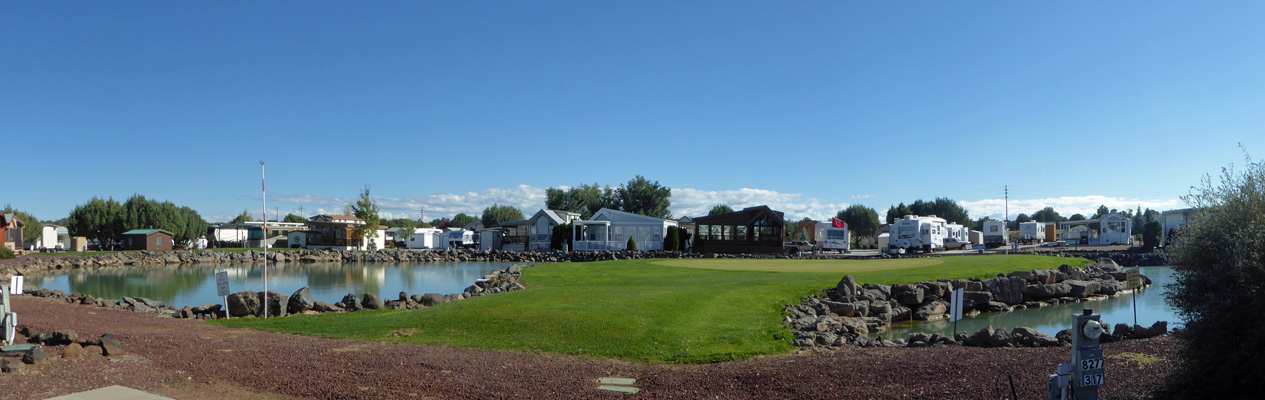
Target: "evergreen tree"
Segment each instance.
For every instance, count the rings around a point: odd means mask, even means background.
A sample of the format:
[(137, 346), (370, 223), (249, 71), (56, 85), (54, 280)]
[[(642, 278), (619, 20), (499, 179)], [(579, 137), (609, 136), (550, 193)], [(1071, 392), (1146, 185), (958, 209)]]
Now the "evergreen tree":
[(370, 250), (376, 250), (376, 243), (372, 240), (378, 237), (378, 229), (381, 224), (379, 216), (379, 209), (375, 202), (371, 198), (369, 186), (365, 186), (363, 192), (354, 206), (352, 206), (352, 214), (363, 221), (363, 225), (359, 226), (356, 230), (360, 238), (368, 240), (370, 244)]
[(707, 216), (711, 216), (723, 214), (731, 213), (735, 211), (729, 206), (725, 204), (718, 204), (714, 205), (708, 213)]

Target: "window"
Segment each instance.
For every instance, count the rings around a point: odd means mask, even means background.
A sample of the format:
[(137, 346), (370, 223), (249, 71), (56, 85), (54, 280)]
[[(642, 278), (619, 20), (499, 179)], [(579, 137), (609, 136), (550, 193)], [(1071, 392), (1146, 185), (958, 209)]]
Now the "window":
[(747, 226), (736, 226), (735, 237), (736, 240), (747, 240)]
[(162, 246), (162, 239), (164, 239), (160, 236), (158, 237), (156, 237), (156, 245)]

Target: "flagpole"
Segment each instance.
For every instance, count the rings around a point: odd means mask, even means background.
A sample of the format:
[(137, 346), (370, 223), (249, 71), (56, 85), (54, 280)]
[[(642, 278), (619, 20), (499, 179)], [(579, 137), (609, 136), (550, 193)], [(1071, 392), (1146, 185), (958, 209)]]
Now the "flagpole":
[(263, 197), (263, 219), (262, 228), (263, 226), (262, 244), (264, 257), (263, 264), (264, 293), (263, 297), (264, 309), (264, 318), (268, 318), (268, 305), (269, 301), (268, 286), (267, 259), (267, 232), (266, 209), (266, 183), (264, 161), (260, 161), (261, 169), (261, 190)]

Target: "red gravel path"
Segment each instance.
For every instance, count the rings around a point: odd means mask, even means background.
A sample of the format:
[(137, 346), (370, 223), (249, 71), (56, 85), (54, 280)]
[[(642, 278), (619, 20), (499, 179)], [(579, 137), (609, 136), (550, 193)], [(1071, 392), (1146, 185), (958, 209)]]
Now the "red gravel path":
[[(73, 329), (82, 337), (114, 332), (128, 352), (125, 356), (90, 355), (81, 360), (56, 360), (40, 365), (27, 365), (14, 374), (0, 374), (1, 398), (39, 399), (117, 384), (181, 399), (244, 398), (417, 399), (530, 398), (551, 399), (574, 398), (805, 398), (996, 399), (1011, 398), (1007, 375), (1012, 373), (1020, 399), (1044, 399), (1044, 377), (1060, 362), (1066, 362), (1069, 348), (1015, 348), (985, 349), (950, 346), (916, 349), (850, 349), (820, 354), (809, 352), (706, 365), (658, 365), (553, 355), (327, 339), (217, 327), (194, 320), (171, 319), (119, 310), (66, 304), (52, 298), (14, 297), (20, 323), (38, 330)], [(1166, 336), (1104, 345), (1105, 354), (1142, 353), (1163, 359), (1146, 367), (1112, 358), (1108, 361), (1108, 383), (1102, 398), (1147, 398), (1157, 391), (1171, 368), (1173, 338)], [(596, 379), (610, 376), (635, 378), (642, 391), (634, 396), (597, 390)], [(50, 356), (61, 353), (52, 347)]]

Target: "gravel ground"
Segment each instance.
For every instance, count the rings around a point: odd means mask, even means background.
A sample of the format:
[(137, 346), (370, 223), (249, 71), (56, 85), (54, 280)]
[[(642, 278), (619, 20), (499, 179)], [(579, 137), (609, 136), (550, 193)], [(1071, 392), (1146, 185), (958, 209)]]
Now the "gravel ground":
[[(884, 399), (1011, 399), (1008, 376), (1013, 376), (1019, 399), (1044, 399), (1045, 376), (1068, 357), (1069, 348), (1010, 348), (988, 349), (942, 346), (933, 348), (849, 349), (822, 353), (807, 351), (725, 363), (698, 365), (658, 365), (569, 356), (327, 339), (217, 327), (194, 320), (173, 319), (120, 310), (66, 304), (51, 298), (14, 297), (20, 324), (39, 330), (72, 329), (85, 338), (113, 332), (128, 350), (126, 355), (106, 357), (89, 352), (82, 360), (59, 360), (60, 348), (47, 348), (52, 361), (0, 376), (4, 399), (40, 399), (117, 384), (179, 399), (251, 398), (266, 399), (313, 398), (347, 399), (644, 398), (702, 399), (795, 398)], [(1135, 352), (1160, 358), (1148, 366), (1116, 359), (1107, 360), (1108, 382), (1101, 395), (1107, 399), (1151, 398), (1159, 389), (1172, 368), (1174, 338), (1167, 336), (1103, 345), (1106, 356)], [(632, 395), (597, 390), (598, 377), (634, 377), (640, 393)]]

